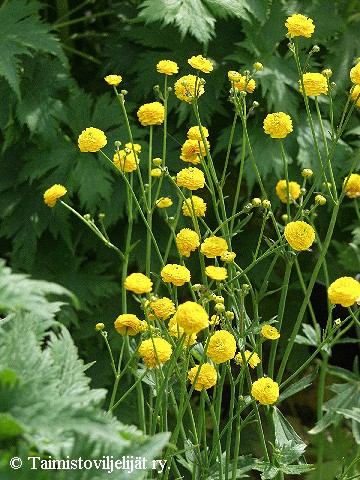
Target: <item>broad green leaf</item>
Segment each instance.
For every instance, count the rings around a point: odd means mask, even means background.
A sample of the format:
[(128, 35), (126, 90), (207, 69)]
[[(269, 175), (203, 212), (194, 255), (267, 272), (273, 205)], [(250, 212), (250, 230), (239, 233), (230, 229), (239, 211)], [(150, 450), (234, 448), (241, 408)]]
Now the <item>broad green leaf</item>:
[(24, 431), (22, 427), (10, 414), (2, 413), (0, 411), (0, 441), (11, 439), (9, 438), (20, 436)]
[(293, 384), (281, 393), (278, 399), (279, 402), (283, 401), (284, 399), (288, 398), (296, 393), (303, 390), (312, 384), (313, 380), (316, 378), (318, 371), (318, 367), (314, 369), (314, 370), (311, 374), (307, 375)]
[(276, 441), (280, 446), (284, 445), (288, 445), (289, 442), (292, 442), (294, 446), (299, 447), (299, 450), (303, 450), (302, 451), (297, 458), (302, 454), (306, 447), (306, 445), (295, 431), (292, 426), (281, 413), (277, 407), (274, 407), (272, 410), (273, 419), (274, 423)]

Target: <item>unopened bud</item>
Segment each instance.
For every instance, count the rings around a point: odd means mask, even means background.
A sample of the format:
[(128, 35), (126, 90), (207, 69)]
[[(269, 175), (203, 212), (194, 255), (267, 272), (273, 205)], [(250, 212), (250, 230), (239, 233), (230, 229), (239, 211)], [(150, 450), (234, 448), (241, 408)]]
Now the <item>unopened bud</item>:
[(262, 206), (267, 209), (271, 208), (271, 202), (268, 200), (263, 200), (262, 202)]
[(315, 202), (320, 205), (325, 205), (327, 200), (326, 199), (324, 196), (320, 195), (316, 195), (315, 198)]
[(259, 207), (261, 204), (262, 203), (260, 198), (256, 197), (254, 198), (253, 198), (251, 202), (254, 207)]
[(153, 164), (158, 167), (162, 164), (162, 159), (157, 157), (158, 158), (154, 158), (152, 161)]
[(96, 330), (100, 331), (104, 330), (105, 326), (104, 323), (97, 323), (95, 327), (96, 329)]
[(253, 66), (255, 70), (260, 71), (262, 71), (264, 69), (263, 64), (259, 62), (255, 62)]
[(310, 178), (313, 174), (314, 173), (312, 169), (306, 168), (302, 170), (301, 175), (305, 178)]

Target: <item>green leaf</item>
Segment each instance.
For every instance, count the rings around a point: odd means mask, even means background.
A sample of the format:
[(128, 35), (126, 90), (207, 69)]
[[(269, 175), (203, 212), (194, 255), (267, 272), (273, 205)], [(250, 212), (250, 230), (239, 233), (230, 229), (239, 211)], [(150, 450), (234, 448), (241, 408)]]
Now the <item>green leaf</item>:
[(0, 57), (0, 75), (6, 79), (19, 98), (20, 96), (20, 73), (21, 63), (20, 56), (23, 55), (31, 56), (36, 51), (40, 51), (50, 53), (60, 58), (65, 64), (66, 60), (58, 40), (50, 32), (50, 26), (40, 21), (38, 14), (41, 5), (38, 1), (27, 2), (23, 0), (13, 0), (4, 4), (0, 9), (0, 50), (2, 53)]
[(13, 437), (16, 437), (22, 434), (24, 430), (20, 424), (9, 414), (0, 413), (0, 441), (6, 440)]
[(272, 411), (273, 418), (275, 431), (275, 437), (277, 442), (279, 446), (288, 445), (290, 441), (297, 448), (296, 453), (301, 452), (296, 459), (305, 451), (306, 445), (295, 431), (292, 426), (281, 413), (277, 407), (274, 407)]
[(281, 393), (278, 399), (279, 402), (283, 401), (284, 399), (288, 398), (296, 393), (303, 390), (312, 384), (313, 381), (317, 375), (319, 367), (316, 367), (311, 374), (307, 375), (293, 384)]

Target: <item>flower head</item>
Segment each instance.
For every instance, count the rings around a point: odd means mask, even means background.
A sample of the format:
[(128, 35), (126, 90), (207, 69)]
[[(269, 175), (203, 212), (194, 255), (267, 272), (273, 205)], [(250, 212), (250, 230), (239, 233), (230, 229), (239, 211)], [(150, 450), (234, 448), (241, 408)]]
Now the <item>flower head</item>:
[(169, 322), (168, 327), (169, 334), (173, 337), (180, 339), (185, 335), (183, 344), (184, 348), (195, 344), (197, 336), (196, 333), (186, 334), (185, 333), (183, 328), (179, 326), (177, 322), (176, 321), (175, 317), (172, 317)]
[(132, 172), (132, 171), (136, 170), (140, 161), (136, 153), (135, 153), (127, 148), (126, 149), (118, 150), (115, 153), (113, 157), (113, 162), (116, 167), (120, 170), (126, 173)]
[(302, 170), (301, 174), (304, 178), (308, 178), (312, 177), (314, 172), (313, 171), (312, 169), (306, 168)]
[(205, 58), (201, 55), (196, 55), (198, 56), (192, 56), (189, 60), (188, 58), (188, 63), (194, 68), (203, 72), (204, 73), (210, 73), (213, 69), (213, 65), (211, 61)]
[(268, 114), (264, 120), (263, 126), (265, 133), (270, 135), (272, 139), (273, 138), (285, 138), (289, 133), (293, 131), (292, 121), (290, 116), (282, 112), (278, 112), (276, 113)]
[(123, 78), (119, 75), (109, 75), (105, 77), (104, 76), (104, 80), (110, 85), (117, 86), (121, 83), (122, 79)]
[(307, 250), (311, 246), (315, 239), (315, 232), (312, 226), (303, 221), (296, 221), (290, 222), (286, 225), (284, 232), (285, 237), (287, 241), (294, 250), (298, 251)]
[[(206, 151), (205, 146), (202, 140), (188, 138), (182, 146), (180, 159), (187, 163), (197, 164), (201, 163), (201, 157), (206, 157)], [(208, 150), (210, 147), (209, 141), (207, 142)]]
[(160, 197), (156, 202), (156, 207), (162, 209), (162, 208), (166, 208), (170, 207), (173, 203), (171, 199), (168, 197)]
[[(249, 350), (245, 350), (244, 353), (246, 361), (249, 365), (251, 368), (255, 368), (261, 361), (260, 358), (256, 352), (250, 352)], [(243, 363), (243, 358), (241, 353), (238, 353), (235, 357), (235, 362), (240, 365), (243, 366), (244, 362)]]
[(157, 72), (167, 75), (172, 75), (178, 73), (178, 66), (176, 62), (168, 60), (160, 60), (156, 66)]
[(99, 129), (92, 127), (88, 127), (79, 135), (78, 140), (78, 145), (81, 152), (97, 152), (107, 144), (107, 139), (103, 131)]
[(140, 345), (138, 350), (147, 368), (151, 369), (164, 363), (170, 359), (172, 352), (172, 346), (165, 340), (161, 338), (152, 338), (142, 341)]
[(176, 236), (176, 244), (179, 251), (184, 257), (189, 257), (191, 252), (196, 250), (196, 248), (200, 245), (200, 241), (199, 236), (195, 231), (188, 228), (183, 228)]
[(266, 339), (275, 340), (279, 338), (280, 338), (280, 334), (278, 330), (274, 327), (271, 325), (264, 325), (261, 329), (261, 333)]
[(203, 216), (205, 216), (205, 214), (207, 206), (203, 199), (195, 195), (194, 195), (190, 198), (185, 200), (183, 203), (182, 209), (184, 216), (188, 216), (192, 217), (194, 215), (198, 217)]
[(254, 79), (249, 79), (245, 76), (240, 75), (240, 76), (237, 81), (233, 81), (233, 85), (235, 89), (236, 88), (240, 91), (244, 91), (244, 90), (248, 93), (253, 93), (256, 87), (256, 83)]
[(222, 363), (234, 358), (236, 350), (236, 342), (234, 336), (229, 332), (225, 330), (219, 330), (221, 331), (216, 331), (210, 339), (206, 353), (209, 358), (215, 363)]
[(352, 306), (356, 302), (360, 302), (360, 282), (351, 277), (341, 277), (333, 282), (328, 289), (328, 295), (329, 299), (332, 304), (339, 304), (344, 307), (348, 307)]
[(352, 90), (351, 96), (352, 100), (356, 101), (356, 106), (359, 107), (360, 107), (360, 83), (359, 85), (355, 85), (353, 89)]
[(163, 173), (162, 169), (161, 169), (157, 167), (152, 169), (151, 169), (150, 173), (151, 177), (158, 178), (162, 176), (163, 174)]
[(233, 262), (236, 257), (236, 253), (231, 251), (225, 251), (220, 257), (220, 259), (224, 262), (229, 263)]
[(133, 314), (123, 314), (118, 316), (114, 323), (114, 326), (117, 332), (122, 335), (127, 335), (134, 336), (139, 332), (143, 331), (143, 324), (137, 316)]
[(208, 389), (214, 386), (217, 382), (217, 373), (214, 367), (208, 363), (204, 363), (200, 368), (200, 366), (196, 366), (192, 368), (188, 371), (188, 377), (192, 385), (195, 381), (194, 390), (200, 391), (204, 389)]
[(173, 318), (173, 321), (183, 328), (185, 333), (188, 334), (198, 333), (200, 331), (206, 328), (209, 324), (209, 317), (207, 313), (203, 307), (195, 302), (191, 301), (187, 301), (179, 305), (177, 310)]
[(315, 26), (312, 19), (303, 15), (299, 14), (294, 14), (287, 18), (285, 25), (287, 28), (290, 35), (294, 37), (297, 36), (302, 36), (306, 38), (310, 38), (314, 32)]
[(166, 264), (161, 271), (161, 276), (164, 282), (173, 284), (176, 286), (181, 286), (190, 281), (191, 275), (189, 270), (185, 267), (181, 265), (173, 264)]
[(67, 189), (63, 186), (59, 184), (55, 184), (44, 192), (44, 196), (43, 194), (45, 204), (52, 208), (53, 207), (54, 207), (58, 199), (65, 195), (67, 193)]
[[(198, 141), (202, 141), (202, 138), (200, 128), (199, 126), (194, 126), (190, 128), (187, 133), (188, 139), (196, 140)], [(204, 137), (207, 138), (209, 135), (208, 129), (206, 127), (202, 126), (201, 129)]]
[[(203, 85), (204, 83), (203, 79), (198, 78), (194, 75), (187, 75), (180, 78), (175, 82), (174, 87), (174, 91), (177, 98), (184, 101), (188, 103), (192, 103), (193, 99), (199, 97), (204, 93), (204, 89)], [(196, 92), (195, 89), (195, 84), (196, 86)]]
[(216, 256), (220, 256), (224, 254), (224, 253), (228, 251), (228, 245), (225, 239), (216, 236), (212, 236), (205, 239), (201, 245), (200, 250), (207, 258), (215, 258)]
[(251, 393), (253, 397), (257, 400), (263, 405), (271, 405), (275, 403), (279, 396), (279, 387), (277, 383), (270, 378), (266, 377), (262, 377), (254, 382), (252, 386)]
[(287, 197), (289, 196), (289, 202), (290, 204), (294, 200), (298, 199), (300, 195), (301, 191), (301, 187), (300, 186), (297, 182), (291, 181), (289, 183), (289, 195), (288, 194), (287, 184), (286, 180), (281, 180), (277, 183), (276, 188), (276, 193), (279, 198), (283, 203), (287, 203)]
[[(321, 94), (326, 94), (328, 91), (328, 85), (326, 77), (320, 73), (304, 73), (303, 76), (303, 80), (305, 91), (306, 96), (317, 96)], [(299, 80), (300, 86), (300, 91), (302, 94), (302, 86)]]
[(142, 294), (151, 292), (153, 283), (147, 276), (141, 273), (133, 273), (126, 277), (124, 284), (125, 289), (132, 292), (136, 294)]
[(195, 167), (183, 168), (177, 175), (176, 178), (176, 182), (179, 187), (185, 187), (191, 190), (196, 190), (204, 187), (205, 183), (205, 179), (204, 174), (202, 171)]
[(140, 123), (144, 126), (157, 125), (161, 125), (164, 121), (165, 110), (163, 105), (159, 102), (148, 103), (143, 105), (138, 109), (137, 114)]
[(355, 84), (360, 85), (360, 62), (350, 70), (350, 77), (351, 81)]
[(360, 197), (360, 175), (358, 174), (351, 174), (349, 177), (345, 178), (344, 182), (343, 183), (343, 188), (349, 198), (356, 198)]
[(176, 309), (174, 304), (172, 300), (166, 297), (165, 297), (152, 301), (151, 301), (149, 305), (152, 310), (157, 317), (163, 320), (165, 320), (175, 313)]
[(206, 275), (213, 280), (219, 281), (223, 281), (224, 280), (228, 277), (227, 271), (224, 267), (210, 266), (206, 266), (205, 271)]

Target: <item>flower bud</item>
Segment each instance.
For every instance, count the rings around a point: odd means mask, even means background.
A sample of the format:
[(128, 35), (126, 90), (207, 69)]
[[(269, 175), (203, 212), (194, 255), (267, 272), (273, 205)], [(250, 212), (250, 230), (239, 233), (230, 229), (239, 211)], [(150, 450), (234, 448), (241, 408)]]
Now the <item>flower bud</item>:
[(271, 202), (268, 200), (266, 199), (262, 201), (262, 206), (267, 209), (271, 208)]
[(95, 327), (96, 329), (96, 330), (100, 331), (104, 330), (105, 326), (104, 323), (97, 323)]
[(231, 311), (226, 311), (225, 313), (228, 320), (231, 320), (229, 321), (233, 320), (235, 316), (233, 312)]
[(315, 198), (315, 202), (320, 205), (325, 205), (327, 200), (326, 199), (324, 196), (320, 195), (316, 195)]
[(83, 217), (86, 221), (90, 221), (91, 219), (91, 215), (89, 214), (84, 214)]
[(259, 207), (261, 204), (262, 203), (260, 198), (256, 197), (254, 198), (253, 198), (251, 202), (254, 207)]
[(257, 71), (262, 71), (264, 69), (263, 64), (259, 62), (255, 62), (253, 66), (253, 68)]
[(306, 168), (302, 170), (301, 175), (305, 178), (310, 178), (313, 174), (314, 173), (312, 169)]
[(225, 311), (225, 306), (221, 303), (216, 303), (214, 307), (215, 311), (218, 313), (226, 312)]
[(158, 157), (157, 157), (153, 159), (152, 162), (155, 166), (159, 167), (162, 163), (162, 159)]
[(281, 217), (281, 219), (285, 222), (287, 222), (288, 218), (288, 215), (287, 214), (283, 214)]
[(114, 142), (115, 147), (117, 147), (117, 148), (121, 146), (122, 145), (121, 141), (118, 141), (118, 140)]
[(330, 69), (325, 69), (321, 72), (326, 78), (330, 78), (332, 75), (332, 70)]

